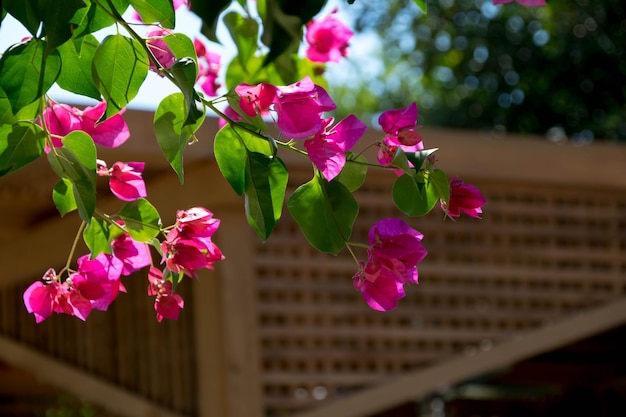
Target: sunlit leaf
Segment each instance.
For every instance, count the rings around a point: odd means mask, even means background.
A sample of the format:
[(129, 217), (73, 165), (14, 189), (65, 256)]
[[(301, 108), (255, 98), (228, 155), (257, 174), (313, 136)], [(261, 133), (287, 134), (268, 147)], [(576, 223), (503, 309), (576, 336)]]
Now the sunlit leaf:
[(77, 205), (80, 217), (86, 222), (90, 222), (95, 209), (96, 197), (96, 150), (95, 145), (90, 136), (81, 131), (75, 131), (63, 138), (63, 147), (59, 148), (53, 148), (48, 154), (48, 161), (53, 169), (62, 179), (66, 179), (71, 182), (75, 200)]
[(337, 255), (344, 246), (346, 241), (350, 238), (354, 222), (358, 213), (358, 204), (348, 189), (338, 181), (334, 180), (329, 183), (318, 175), (307, 183), (299, 187), (288, 201), (288, 210), (301, 229), (311, 245), (321, 251)]
[(159, 234), (161, 227), (161, 220), (158, 211), (146, 199), (142, 198), (135, 201), (125, 204), (117, 214), (120, 219), (123, 220), (130, 236), (135, 240), (139, 242), (149, 242)]
[(173, 29), (175, 25), (175, 14), (173, 4), (171, 0), (130, 0), (130, 3), (141, 17), (144, 23), (155, 23), (159, 22), (165, 28)]
[(62, 218), (66, 214), (73, 211), (77, 209), (77, 205), (76, 200), (74, 196), (73, 186), (70, 180), (63, 177), (53, 188), (53, 201)]
[(90, 255), (91, 259), (102, 253), (112, 254), (111, 253), (110, 235), (111, 233), (109, 225), (104, 219), (93, 218), (83, 232), (83, 239), (90, 251)]
[(147, 54), (138, 41), (118, 34), (107, 36), (96, 50), (92, 63), (92, 73), (93, 79), (98, 89), (107, 102), (106, 110), (100, 120), (100, 122), (116, 114), (130, 102), (137, 94), (147, 75), (149, 67)]
[(36, 159), (44, 153), (46, 133), (38, 126), (31, 123), (23, 122), (19, 122), (12, 124), (4, 124), (0, 125), (0, 176), (3, 176), (24, 166)]

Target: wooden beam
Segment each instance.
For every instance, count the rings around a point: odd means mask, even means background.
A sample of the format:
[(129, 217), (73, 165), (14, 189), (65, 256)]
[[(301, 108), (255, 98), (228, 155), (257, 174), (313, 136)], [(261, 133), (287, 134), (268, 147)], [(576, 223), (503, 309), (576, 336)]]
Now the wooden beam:
[(458, 357), (427, 368), (409, 373), (387, 382), (361, 391), (344, 399), (340, 399), (323, 406), (296, 414), (292, 417), (361, 417), (371, 415), (429, 394), (443, 388), (456, 384), (473, 377), (489, 372), (602, 332), (626, 323), (626, 297), (615, 302), (569, 318), (555, 324), (517, 336), (486, 351), (477, 350), (474, 355)]
[(140, 397), (73, 367), (66, 365), (59, 361), (0, 335), (0, 359), (11, 365), (28, 371), (38, 378), (59, 388), (64, 391), (86, 399), (91, 402), (121, 416), (136, 417), (182, 417), (181, 415), (161, 408)]

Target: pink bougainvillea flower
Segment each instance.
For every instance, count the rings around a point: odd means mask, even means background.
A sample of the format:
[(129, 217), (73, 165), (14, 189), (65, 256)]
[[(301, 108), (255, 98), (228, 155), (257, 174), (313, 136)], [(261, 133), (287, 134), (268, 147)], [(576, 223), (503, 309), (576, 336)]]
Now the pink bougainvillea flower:
[(184, 301), (182, 297), (173, 291), (172, 282), (163, 279), (162, 273), (158, 268), (151, 267), (148, 276), (149, 282), (148, 291), (148, 295), (156, 296), (154, 307), (156, 314), (157, 321), (161, 322), (163, 318), (174, 320), (178, 320), (180, 309), (184, 307)]
[[(224, 116), (225, 116), (230, 120), (235, 122), (239, 121), (244, 120), (244, 118), (230, 106), (226, 106), (223, 111)], [(220, 117), (218, 121), (218, 126), (220, 130), (222, 128), (229, 123), (229, 121), (221, 117)]]
[(390, 164), (399, 148), (406, 152), (413, 152), (423, 149), (422, 137), (415, 131), (418, 115), (417, 104), (414, 102), (407, 107), (400, 109), (394, 109), (383, 112), (379, 117), (378, 121), (382, 129), (386, 134), (383, 140), (378, 144), (379, 150), (377, 154), (377, 158), (380, 164), (385, 166)]
[(123, 270), (123, 265), (122, 261), (111, 255), (102, 253), (91, 260), (89, 255), (85, 255), (77, 259), (78, 271), (70, 276), (71, 284), (75, 291), (79, 291), (82, 296), (90, 301), (93, 309), (105, 311), (108, 307), (117, 297), (120, 291), (126, 292), (120, 278)]
[(196, 82), (200, 84), (200, 86), (206, 95), (214, 97), (218, 95), (217, 91), (221, 86), (217, 81), (220, 69), (221, 55), (206, 48), (203, 42), (198, 39), (194, 39), (194, 45), (198, 59), (198, 66), (199, 70)]
[(127, 276), (151, 264), (152, 260), (148, 244), (142, 242), (138, 242), (132, 239), (128, 234), (124, 233), (117, 237), (111, 244), (113, 255), (123, 263), (122, 275)]
[(68, 303), (67, 299), (69, 290), (68, 286), (59, 282), (55, 270), (51, 268), (43, 275), (42, 281), (36, 281), (27, 288), (23, 295), (23, 301), (28, 312), (34, 314), (36, 322), (39, 323), (48, 318), (54, 312), (71, 314), (72, 310)]
[(168, 269), (177, 273), (183, 273), (192, 277), (197, 277), (196, 271), (203, 268), (213, 269), (213, 263), (224, 259), (222, 252), (211, 240), (221, 221), (213, 217), (213, 213), (202, 207), (195, 207), (188, 210), (178, 210), (177, 215), (177, 220), (174, 226), (168, 233), (161, 246), (164, 261)]
[(354, 34), (347, 26), (335, 17), (334, 13), (321, 19), (311, 21), (308, 25), (305, 38), (309, 45), (306, 51), (306, 55), (308, 59), (314, 62), (339, 62), (341, 58), (346, 56), (350, 40)]
[(254, 118), (257, 114), (264, 115), (269, 112), (269, 108), (275, 100), (277, 95), (277, 88), (271, 84), (261, 83), (255, 86), (247, 84), (241, 84), (235, 87), (235, 92), (239, 95), (240, 99), (239, 105), (242, 111), (247, 115)]
[(524, 6), (531, 7), (545, 6), (547, 1), (543, 0), (493, 0), (493, 4), (496, 5), (509, 3), (514, 2)]
[(367, 126), (354, 115), (349, 115), (333, 127), (328, 127), (332, 124), (333, 120), (331, 117), (323, 121), (322, 129), (311, 139), (306, 140), (304, 144), (310, 159), (325, 177), (327, 181), (330, 181), (340, 173), (344, 166), (346, 161), (346, 157), (345, 153), (351, 149), (366, 131)]
[(476, 186), (470, 184), (466, 184), (456, 176), (450, 180), (450, 196), (448, 205), (444, 201), (440, 201), (442, 210), (452, 219), (460, 216), (461, 212), (475, 218), (479, 218), (482, 211), (481, 207), (487, 203), (487, 200)]
[(307, 139), (319, 132), (322, 128), (322, 113), (333, 110), (337, 107), (326, 91), (321, 87), (313, 83), (308, 76), (298, 82), (284, 87), (278, 87), (278, 93), (275, 102), (275, 108), (278, 117), (277, 124), (279, 129), (284, 136), (294, 139)]
[(46, 127), (52, 136), (52, 142), (55, 147), (62, 147), (63, 143), (61, 138), (76, 130), (81, 130), (90, 135), (94, 142), (103, 146), (112, 148), (117, 147), (124, 143), (130, 136), (128, 127), (122, 116), (125, 110), (96, 125), (97, 120), (101, 117), (106, 108), (106, 102), (101, 102), (93, 107), (88, 106), (83, 110), (63, 104), (54, 104), (44, 110), (43, 117)]
[(152, 54), (159, 64), (158, 67), (150, 58), (150, 70), (158, 74), (159, 76), (164, 77), (164, 74), (159, 70), (162, 68), (169, 69), (176, 60), (176, 58), (163, 38), (172, 33), (165, 29), (156, 27), (147, 32), (145, 36), (146, 38), (146, 44)]
[(405, 295), (403, 285), (411, 283), (418, 284), (418, 275), (417, 264), (423, 260), (428, 253), (421, 243), (423, 235), (400, 219), (394, 218), (387, 218), (379, 221), (371, 228), (368, 234), (369, 247), (367, 264), (353, 277), (354, 287), (361, 292), (365, 300), (370, 307), (377, 310), (385, 311), (396, 307), (398, 299)]
[(109, 185), (112, 193), (121, 200), (126, 201), (133, 201), (147, 196), (145, 183), (142, 177), (142, 173), (145, 166), (144, 162), (115, 162), (111, 168), (107, 170), (105, 161), (97, 160), (97, 174), (101, 176), (110, 176)]
[(95, 123), (104, 113), (106, 109), (106, 102), (101, 102), (94, 107), (86, 107), (82, 112), (81, 129), (91, 136), (95, 143), (110, 148), (114, 148), (123, 144), (130, 136), (129, 129), (125, 121), (122, 116), (126, 110), (124, 108), (117, 114), (105, 120), (98, 124)]
[(45, 125), (51, 136), (52, 142), (54, 147), (62, 147), (62, 138), (75, 130), (81, 130), (81, 123), (80, 110), (68, 105), (54, 103), (53, 105), (43, 110), (43, 118)]
[(78, 270), (70, 275), (67, 280), (61, 282), (54, 269), (49, 269), (41, 279), (28, 287), (23, 296), (24, 301), (27, 311), (34, 314), (37, 324), (50, 316), (52, 312), (61, 313), (75, 316), (84, 321), (93, 309), (106, 310), (121, 290), (125, 291), (120, 279), (123, 268), (123, 262), (109, 254), (101, 254), (90, 260), (88, 254), (77, 259)]

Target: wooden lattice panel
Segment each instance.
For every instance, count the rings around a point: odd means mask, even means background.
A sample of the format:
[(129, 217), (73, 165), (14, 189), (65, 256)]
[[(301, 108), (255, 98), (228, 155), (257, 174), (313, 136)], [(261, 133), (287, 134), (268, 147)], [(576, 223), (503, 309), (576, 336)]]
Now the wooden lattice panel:
[[(617, 191), (500, 183), (477, 183), (488, 198), (483, 221), (463, 217), (455, 222), (444, 219), (439, 209), (424, 218), (408, 219), (409, 223), (425, 235), (423, 243), (430, 253), (420, 266), (420, 286), (407, 286), (407, 297), (401, 300), (398, 309), (385, 313), (371, 311), (352, 287), (351, 278), (357, 268), (354, 261), (346, 252), (334, 257), (316, 252), (308, 246), (295, 224), (285, 216), (268, 242), (257, 246), (255, 261), (259, 313), (258, 317), (265, 402), (268, 415), (282, 415), (339, 397), (407, 370), (416, 369), (459, 353), (470, 355), (488, 349), (505, 338), (605, 302), (626, 292), (626, 195)], [(352, 239), (364, 241), (369, 227), (380, 218), (398, 215), (389, 204), (386, 188), (373, 184), (359, 194), (361, 211)]]

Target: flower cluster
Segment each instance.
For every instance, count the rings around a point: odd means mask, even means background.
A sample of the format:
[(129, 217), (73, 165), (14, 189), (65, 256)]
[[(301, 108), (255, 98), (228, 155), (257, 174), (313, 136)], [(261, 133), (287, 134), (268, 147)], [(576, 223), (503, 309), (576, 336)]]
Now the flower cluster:
[(177, 320), (180, 312), (180, 309), (184, 307), (184, 300), (180, 295), (174, 292), (172, 282), (168, 280), (163, 279), (162, 271), (152, 266), (149, 270), (148, 277), (149, 283), (147, 292), (149, 296), (156, 296), (154, 307), (156, 314), (157, 322), (161, 322), (163, 318), (174, 320)]
[[(277, 125), (282, 135), (291, 139), (302, 140), (310, 159), (329, 182), (339, 174), (346, 162), (345, 153), (353, 147), (366, 131), (367, 126), (352, 114), (348, 116), (333, 126), (334, 118), (323, 118), (324, 113), (336, 109), (336, 105), (323, 87), (316, 85), (308, 76), (293, 84), (285, 86), (275, 86), (264, 83), (255, 86), (246, 84), (242, 84), (236, 87), (235, 92), (240, 96), (239, 107), (244, 115), (251, 117), (267, 114), (271, 107), (277, 114)], [(240, 120), (241, 116), (235, 116), (235, 120)]]
[(46, 319), (54, 312), (75, 316), (84, 321), (93, 309), (106, 311), (111, 303), (116, 299), (120, 291), (126, 292), (120, 277), (128, 275), (143, 268), (151, 263), (151, 258), (149, 250), (146, 244), (134, 241), (125, 233), (116, 238), (112, 244), (113, 254), (100, 254), (91, 260), (89, 255), (80, 256), (77, 261), (78, 268), (63, 281), (54, 269), (49, 269), (43, 276), (41, 281), (36, 281), (28, 287), (23, 296), (24, 303), (29, 313), (33, 313), (38, 323)]
[(422, 137), (414, 130), (417, 128), (418, 111), (416, 103), (414, 102), (404, 108), (400, 109), (394, 109), (383, 112), (379, 117), (378, 121), (385, 135), (384, 139), (378, 144), (379, 148), (377, 158), (380, 164), (385, 166), (390, 164), (399, 148), (406, 152), (413, 152), (423, 149)]
[(369, 247), (368, 252), (368, 260), (353, 278), (354, 286), (362, 295), (367, 304), (373, 309), (383, 311), (394, 309), (397, 305), (399, 299), (405, 296), (404, 285), (412, 283), (418, 284), (418, 275), (417, 264), (423, 260), (428, 253), (421, 243), (423, 235), (398, 218), (388, 218), (379, 221), (373, 225), (368, 234)]
[(63, 147), (62, 138), (73, 131), (80, 130), (88, 134), (96, 144), (111, 148), (117, 147), (123, 144), (130, 136), (128, 127), (122, 116), (125, 110), (99, 123), (96, 123), (104, 113), (106, 108), (106, 102), (101, 102), (93, 107), (89, 106), (82, 110), (76, 108), (68, 105), (55, 103), (48, 107), (43, 112), (43, 121), (47, 130), (50, 134), (52, 143), (54, 147)]
[(336, 9), (332, 14), (318, 20), (313, 20), (307, 24), (307, 29), (305, 39), (309, 45), (306, 51), (306, 55), (309, 60), (322, 63), (331, 62), (339, 62), (341, 58), (346, 56), (350, 40), (354, 34), (345, 24), (335, 17)]
[(213, 235), (219, 226), (220, 220), (214, 218), (212, 212), (202, 207), (196, 207), (186, 210), (181, 210), (177, 212), (175, 225), (168, 233), (161, 247), (163, 254), (163, 260), (169, 270), (175, 273), (183, 273), (188, 276), (197, 278), (197, 270), (204, 268), (213, 269), (213, 263), (225, 259), (222, 253), (212, 240)]

